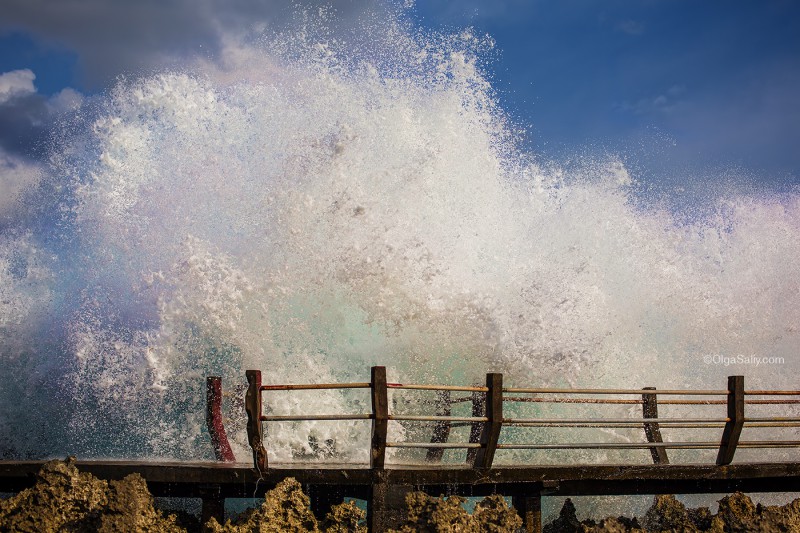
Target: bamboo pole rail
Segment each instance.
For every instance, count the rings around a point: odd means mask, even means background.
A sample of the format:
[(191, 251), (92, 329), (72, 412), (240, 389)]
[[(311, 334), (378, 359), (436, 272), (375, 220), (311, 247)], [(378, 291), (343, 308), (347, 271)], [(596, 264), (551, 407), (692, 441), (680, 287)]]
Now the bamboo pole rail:
[[(587, 394), (610, 395), (642, 395), (642, 389), (580, 389), (550, 388), (504, 388), (503, 392), (514, 393), (537, 394)], [(730, 392), (726, 390), (684, 390), (664, 389), (655, 391), (656, 395), (677, 395), (698, 396), (703, 395), (726, 396)]]
[[(745, 390), (742, 376), (730, 376), (727, 390), (655, 389), (632, 389), (620, 388), (588, 389), (503, 387), (501, 374), (487, 374), (486, 385), (459, 386), (455, 385), (396, 383), (387, 382), (384, 367), (373, 367), (371, 382), (312, 384), (284, 384), (262, 385), (258, 371), (248, 371), (248, 380), (258, 377), (257, 385), (251, 382), (246, 403), (249, 412), (259, 412), (248, 424), (248, 433), (251, 444), (263, 443), (262, 423), (369, 420), (373, 423), (370, 465), (374, 468), (384, 468), (386, 448), (424, 448), (428, 450), (427, 461), (435, 462), (441, 461), (443, 449), (467, 449), (467, 464), (477, 468), (491, 468), (495, 450), (512, 449), (567, 449), (578, 448), (631, 449), (650, 449), (654, 463), (668, 464), (669, 460), (665, 452), (666, 448), (709, 447), (718, 448), (717, 464), (730, 464), (743, 428), (800, 428), (800, 417), (780, 416), (744, 416), (744, 405), (791, 405), (800, 403), (797, 399), (752, 399), (744, 396), (785, 396), (800, 395), (800, 390)], [(371, 413), (339, 414), (261, 414), (261, 392), (339, 389), (370, 389), (373, 409)], [(557, 428), (610, 429), (643, 428), (646, 441), (641, 443), (620, 442), (598, 443), (586, 442), (564, 443), (527, 443), (511, 444), (502, 442), (501, 435), (504, 426), (524, 428)], [(621, 417), (537, 417), (503, 416), (503, 403), (537, 403), (643, 405), (642, 418)], [(388, 390), (433, 391), (438, 393), (438, 414), (390, 413)], [(435, 427), (431, 442), (425, 443), (388, 441), (388, 425), (389, 421), (403, 423), (434, 423)], [(681, 406), (727, 406), (727, 417), (658, 417), (657, 404)], [(661, 429), (720, 429), (724, 429), (719, 441), (695, 442), (664, 441)], [(451, 429), (465, 425), (471, 427), (468, 442), (459, 443), (448, 442)], [(794, 441), (760, 441), (741, 442), (742, 447), (792, 447)], [(452, 415), (452, 404), (472, 402), (472, 416)], [(634, 399), (579, 397), (586, 396), (635, 395), (639, 397)], [(263, 456), (262, 465), (266, 467), (266, 452), (254, 448), (254, 459)], [(698, 396), (725, 396), (723, 400), (699, 399)], [(451, 392), (469, 392), (470, 396), (453, 398)]]

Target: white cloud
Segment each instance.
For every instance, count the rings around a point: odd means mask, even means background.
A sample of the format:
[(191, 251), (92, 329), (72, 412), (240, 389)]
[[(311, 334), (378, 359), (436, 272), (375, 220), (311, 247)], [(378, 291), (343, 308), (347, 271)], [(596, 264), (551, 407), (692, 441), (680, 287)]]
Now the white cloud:
[[(0, 74), (0, 150), (4, 150), (3, 154), (14, 153), (31, 154), (30, 148), (43, 141), (54, 121), (68, 113), (78, 110), (83, 105), (84, 95), (71, 88), (66, 88), (49, 97), (38, 92), (33, 82), (37, 77), (31, 69), (21, 69)], [(7, 163), (3, 168), (8, 167)]]
[(81, 73), (89, 84), (103, 86), (111, 83), (120, 73), (136, 75), (166, 68), (181, 68), (186, 60), (201, 56), (216, 57), (224, 44), (225, 36), (260, 33), (265, 29), (278, 30), (294, 19), (304, 9), (315, 12), (323, 8), (336, 15), (339, 20), (351, 20), (367, 12), (382, 12), (383, 2), (375, 0), (297, 0), (290, 2), (282, 0), (161, 0), (157, 1), (113, 0), (2, 0), (3, 13), (0, 19), (0, 28), (27, 32), (44, 41), (66, 47), (77, 54)]
[(25, 191), (37, 185), (41, 178), (42, 170), (40, 166), (7, 153), (0, 147), (0, 218), (12, 214)]
[(47, 102), (47, 105), (51, 112), (56, 114), (60, 114), (73, 111), (79, 108), (82, 104), (84, 100), (84, 96), (80, 93), (69, 87), (52, 96)]
[(3, 104), (16, 97), (35, 93), (36, 91), (33, 82), (36, 76), (30, 69), (20, 69), (0, 74), (0, 104)]

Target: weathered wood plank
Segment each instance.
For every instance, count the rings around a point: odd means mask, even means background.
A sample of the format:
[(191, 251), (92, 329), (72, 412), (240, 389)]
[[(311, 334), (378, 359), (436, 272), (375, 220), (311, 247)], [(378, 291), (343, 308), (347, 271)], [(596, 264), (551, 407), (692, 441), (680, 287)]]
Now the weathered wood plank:
[(486, 400), (486, 415), (488, 420), (483, 429), (480, 440), (482, 447), (478, 449), (473, 466), (476, 468), (491, 468), (497, 446), (502, 425), (503, 419), (502, 373), (488, 373), (486, 377), (486, 385), (488, 389)]
[[(657, 401), (657, 395), (650, 393), (642, 393), (643, 419), (654, 419), (658, 418)], [(647, 422), (644, 425), (644, 429), (647, 440), (652, 443), (659, 443), (663, 442), (660, 430), (659, 423)], [(656, 464), (668, 464), (669, 462), (667, 451), (664, 447), (652, 447), (650, 450), (653, 462)], [(642, 390), (656, 390), (655, 387), (646, 387)]]
[(245, 408), (248, 418), (247, 427), (248, 441), (253, 451), (253, 460), (255, 468), (260, 472), (265, 472), (268, 466), (267, 459), (267, 452), (263, 445), (263, 433), (261, 419), (262, 409), (261, 386), (261, 372), (258, 370), (247, 370), (246, 375), (248, 383), (248, 388), (245, 398)]
[(373, 418), (371, 446), (371, 456), (370, 467), (380, 469), (384, 468), (388, 427), (388, 390), (385, 366), (376, 366), (371, 368), (371, 391)]
[[(800, 483), (800, 463), (742, 463), (723, 466), (694, 464), (594, 465), (562, 465), (544, 466), (504, 465), (485, 470), (476, 470), (464, 465), (391, 465), (382, 472), (348, 465), (273, 465), (262, 476), (249, 464), (110, 461), (78, 461), (75, 466), (102, 479), (120, 479), (135, 472), (142, 475), (156, 496), (197, 497), (210, 486), (220, 486), (220, 497), (250, 497), (263, 494), (286, 477), (295, 477), (300, 483), (317, 486), (341, 486), (350, 496), (368, 498), (367, 492), (375, 481), (376, 472), (380, 472), (386, 483), (408, 485), (419, 488), (429, 487), (434, 495), (437, 491), (466, 495), (478, 495), (496, 492), (511, 496), (528, 494), (534, 488), (548, 484), (547, 494), (559, 495), (638, 494), (728, 492), (735, 490), (750, 492), (773, 492), (796, 491)], [(16, 492), (33, 485), (36, 473), (45, 461), (0, 461), (0, 492)]]
[(728, 376), (728, 392), (727, 415), (729, 420), (726, 424), (724, 429), (716, 462), (717, 465), (728, 465), (732, 462), (743, 426), (745, 417), (744, 410), (745, 401), (744, 396), (744, 376)]
[(220, 377), (207, 377), (206, 386), (206, 423), (214, 452), (217, 461), (226, 462), (235, 462), (236, 460), (229, 443), (225, 430), (222, 418), (221, 410), (222, 394), (222, 386)]

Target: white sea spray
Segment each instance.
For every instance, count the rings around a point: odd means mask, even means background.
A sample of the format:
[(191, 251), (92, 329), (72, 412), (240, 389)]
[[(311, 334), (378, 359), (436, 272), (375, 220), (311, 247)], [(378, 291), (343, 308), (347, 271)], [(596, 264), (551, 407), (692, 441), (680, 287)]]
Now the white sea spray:
[[(744, 373), (749, 385), (794, 388), (800, 342), (800, 200), (796, 194), (730, 192), (713, 198), (702, 216), (686, 218), (672, 209), (637, 201), (635, 181), (620, 155), (602, 154), (568, 167), (522, 151), (481, 65), (491, 41), (471, 34), (424, 35), (392, 20), (373, 23), (374, 49), (328, 38), (318, 27), (240, 47), (229, 62), (122, 82), (106, 97), (91, 124), (57, 152), (46, 180), (59, 194), (52, 223), (25, 230), (23, 237), (0, 234), (0, 328), (3, 363), (11, 364), (27, 353), (21, 380), (52, 385), (35, 399), (6, 384), (0, 389), (2, 445), (8, 454), (78, 453), (83, 456), (209, 458), (211, 453), (203, 424), (205, 376), (222, 375), (224, 387), (240, 396), (246, 368), (263, 369), (265, 383), (366, 381), (372, 364), (388, 366), (390, 380), (461, 384), (481, 381), (485, 371), (504, 371), (506, 383), (519, 386), (548, 385), (724, 388), (727, 374)], [(335, 452), (340, 460), (366, 461), (367, 422), (269, 424), (270, 460), (324, 457)], [(370, 400), (359, 392), (264, 393), (270, 414), (367, 412)], [(228, 401), (226, 422), (239, 457), (248, 458), (240, 404)], [(706, 355), (782, 358), (782, 365), (729, 366), (704, 363)], [(35, 439), (21, 429), (31, 418), (49, 429)], [(395, 439), (424, 435), (424, 430), (394, 425)], [(394, 394), (394, 409), (415, 411), (414, 399)], [(613, 430), (606, 438), (637, 439), (638, 433)], [(582, 460), (604, 460), (617, 456), (586, 453)], [(535, 460), (574, 460), (575, 455), (552, 455)], [(534, 438), (556, 440), (557, 431)]]

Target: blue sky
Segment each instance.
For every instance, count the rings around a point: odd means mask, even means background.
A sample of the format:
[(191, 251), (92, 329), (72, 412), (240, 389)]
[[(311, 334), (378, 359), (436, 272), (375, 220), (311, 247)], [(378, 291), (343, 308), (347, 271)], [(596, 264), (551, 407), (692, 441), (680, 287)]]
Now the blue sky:
[[(492, 36), (497, 45), (488, 67), (502, 105), (527, 132), (526, 141), (535, 152), (562, 158), (588, 150), (605, 149), (626, 154), (660, 175), (714, 168), (743, 168), (765, 183), (797, 185), (800, 179), (800, 2), (785, 0), (731, 1), (635, 0), (418, 0), (408, 16), (418, 25), (439, 30), (458, 30), (467, 26)], [(179, 65), (198, 55), (213, 59), (228, 36), (241, 34), (243, 28), (278, 28), (291, 16), (287, 3), (274, 0), (4, 0), (0, 25), (0, 156), (30, 160), (45, 157), (44, 141), (61, 113), (112, 86), (118, 75), (134, 76)], [(385, 2), (341, 0), (333, 3), (344, 21), (368, 9), (380, 13)]]

